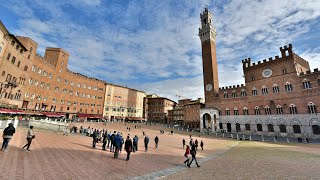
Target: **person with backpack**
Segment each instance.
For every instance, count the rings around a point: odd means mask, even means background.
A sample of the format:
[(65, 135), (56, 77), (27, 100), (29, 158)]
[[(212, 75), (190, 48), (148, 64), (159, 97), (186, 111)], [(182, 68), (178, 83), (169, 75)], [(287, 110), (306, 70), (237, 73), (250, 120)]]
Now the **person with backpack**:
[(129, 135), (128, 135), (126, 140), (125, 143), (125, 149), (127, 153), (127, 157), (126, 160), (127, 162), (130, 158), (130, 154), (133, 148), (133, 145), (132, 140), (131, 140)]
[(190, 169), (190, 166), (192, 163), (194, 159), (197, 166), (198, 167), (200, 167), (197, 162), (196, 155), (196, 150), (195, 143), (192, 143), (192, 144), (191, 148), (190, 153), (192, 157), (192, 158), (191, 162), (187, 165)]
[(26, 147), (28, 148), (25, 150), (30, 151), (29, 149), (32, 142), (32, 139), (36, 138), (35, 137), (35, 135), (33, 131), (33, 126), (29, 126), (31, 127), (28, 129), (27, 135), (27, 139), (28, 143), (24, 146), (23, 146), (22, 150)]
[(13, 125), (13, 123), (9, 123), (7, 128), (4, 129), (3, 134), (3, 140), (2, 149), (0, 150), (5, 151), (8, 146), (9, 142), (13, 136), (14, 132), (15, 134), (15, 129)]

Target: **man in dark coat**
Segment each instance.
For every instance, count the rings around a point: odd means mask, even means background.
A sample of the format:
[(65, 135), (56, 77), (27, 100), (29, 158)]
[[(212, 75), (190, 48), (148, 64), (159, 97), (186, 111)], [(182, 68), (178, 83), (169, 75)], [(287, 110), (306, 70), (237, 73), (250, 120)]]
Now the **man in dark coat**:
[(4, 151), (5, 151), (5, 150), (8, 146), (9, 141), (10, 141), (13, 136), (14, 132), (15, 134), (15, 129), (13, 125), (13, 123), (9, 123), (8, 127), (4, 129), (3, 134), (3, 140), (2, 149), (0, 150)]
[(133, 152), (138, 151), (138, 138), (136, 134), (135, 137), (133, 139)]
[(156, 136), (154, 140), (155, 142), (155, 147), (157, 150), (159, 140), (158, 136)]
[(103, 141), (102, 150), (106, 150), (106, 146), (108, 137), (108, 134), (106, 130), (103, 135)]
[(200, 167), (197, 162), (196, 157), (196, 150), (195, 143), (192, 143), (191, 149), (190, 154), (191, 152), (192, 159), (188, 165), (186, 165), (190, 168), (191, 163), (192, 165), (193, 160), (195, 160), (197, 167)]
[(95, 148), (97, 141), (98, 134), (96, 129), (95, 129), (92, 136), (93, 140), (92, 147)]
[(146, 135), (144, 139), (145, 149), (146, 153), (148, 149), (149, 137)]
[(127, 153), (127, 157), (126, 160), (128, 161), (130, 158), (130, 154), (133, 148), (133, 145), (132, 140), (131, 140), (129, 135), (128, 135), (126, 140), (125, 143), (125, 149)]

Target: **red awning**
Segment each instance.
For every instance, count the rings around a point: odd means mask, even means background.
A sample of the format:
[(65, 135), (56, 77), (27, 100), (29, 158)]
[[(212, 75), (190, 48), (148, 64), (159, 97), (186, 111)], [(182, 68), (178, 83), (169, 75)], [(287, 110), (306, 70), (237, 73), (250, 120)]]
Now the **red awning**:
[(49, 112), (43, 112), (41, 113), (48, 117), (62, 117), (67, 115), (65, 113), (61, 113)]
[(77, 116), (80, 118), (93, 118), (100, 119), (104, 119), (104, 117), (100, 115), (96, 115), (86, 114), (78, 114)]
[(10, 109), (0, 109), (0, 114), (23, 114), (23, 111), (22, 110)]

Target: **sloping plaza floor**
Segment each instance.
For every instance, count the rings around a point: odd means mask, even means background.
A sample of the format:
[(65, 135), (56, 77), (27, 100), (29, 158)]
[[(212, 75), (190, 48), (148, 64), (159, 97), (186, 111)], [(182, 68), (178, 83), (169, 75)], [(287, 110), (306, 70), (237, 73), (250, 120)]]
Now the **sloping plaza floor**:
[[(179, 134), (169, 135), (168, 130), (164, 129), (166, 134), (159, 134), (160, 127), (142, 125), (142, 129), (135, 129), (133, 124), (126, 124), (131, 128), (131, 132), (126, 132), (126, 127), (122, 124), (115, 123), (104, 126), (101, 124), (90, 124), (91, 127), (107, 128), (108, 131), (121, 131), (125, 135), (129, 133), (131, 136), (138, 135), (139, 139), (139, 152), (132, 153), (130, 161), (125, 161), (126, 153), (122, 152), (117, 160), (113, 158), (113, 154), (108, 151), (101, 151), (101, 143), (98, 144), (96, 149), (92, 149), (91, 144), (93, 139), (85, 136), (69, 134), (68, 136), (64, 136), (60, 133), (45, 130), (35, 129), (36, 137), (32, 143), (30, 152), (20, 150), (22, 146), (26, 143), (26, 129), (19, 128), (10, 142), (7, 152), (0, 152), (0, 179), (94, 179), (98, 180), (103, 179), (319, 179), (320, 175), (320, 145), (310, 144), (277, 144), (256, 142), (240, 141), (207, 137), (193, 137), (193, 139), (204, 140), (204, 151), (198, 150), (197, 158), (201, 166), (199, 169), (194, 166), (190, 169), (183, 165), (184, 157), (183, 158), (182, 139), (184, 138), (188, 144), (190, 136)], [(149, 149), (148, 152), (144, 152), (142, 130), (150, 137)], [(159, 145), (158, 149), (154, 149), (154, 138), (157, 134), (159, 138)], [(90, 125), (84, 125), (85, 128)]]

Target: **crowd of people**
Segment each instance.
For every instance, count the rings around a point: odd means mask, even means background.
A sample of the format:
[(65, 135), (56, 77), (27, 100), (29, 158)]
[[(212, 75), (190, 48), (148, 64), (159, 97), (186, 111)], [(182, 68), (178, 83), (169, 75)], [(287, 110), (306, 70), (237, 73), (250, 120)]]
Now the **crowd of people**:
[[(197, 167), (201, 167), (198, 164), (196, 157), (196, 155), (198, 148), (199, 143), (197, 139), (194, 142), (193, 140), (191, 134), (190, 136), (190, 140), (189, 145), (186, 145), (186, 142), (184, 138), (182, 141), (183, 147), (184, 150), (185, 146), (186, 146), (185, 154), (184, 155), (186, 159), (184, 162), (184, 164), (188, 166), (190, 169), (190, 166), (194, 160), (197, 166)], [(203, 149), (204, 144), (202, 140), (201, 139), (200, 146), (203, 151)], [(191, 158), (191, 162), (190, 160)]]

